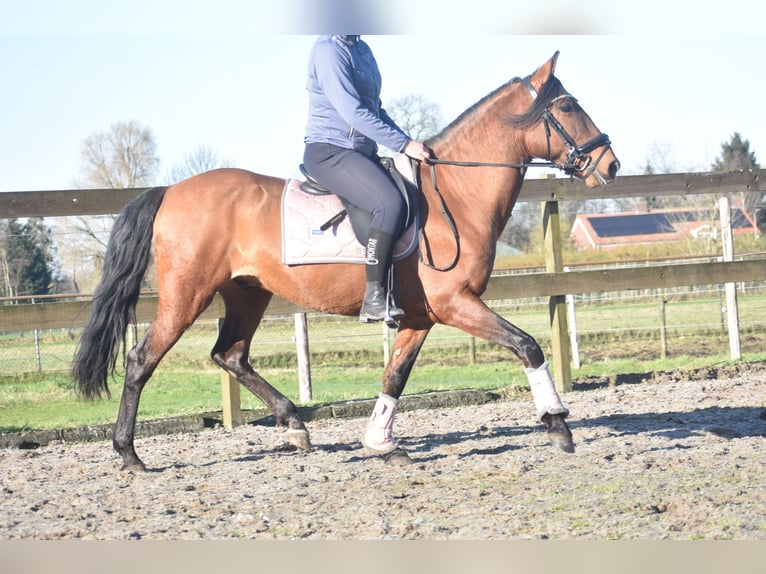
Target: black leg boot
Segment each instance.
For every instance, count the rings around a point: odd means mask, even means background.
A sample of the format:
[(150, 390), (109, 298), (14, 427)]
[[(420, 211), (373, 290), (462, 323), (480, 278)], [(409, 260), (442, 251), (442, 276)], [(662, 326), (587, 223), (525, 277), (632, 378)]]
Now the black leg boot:
[(397, 306), (385, 287), (391, 260), (394, 241), (393, 235), (371, 228), (366, 249), (367, 262), (366, 267), (366, 290), (359, 318), (360, 322), (372, 322), (379, 321), (394, 322), (400, 320), (404, 315), (404, 311)]

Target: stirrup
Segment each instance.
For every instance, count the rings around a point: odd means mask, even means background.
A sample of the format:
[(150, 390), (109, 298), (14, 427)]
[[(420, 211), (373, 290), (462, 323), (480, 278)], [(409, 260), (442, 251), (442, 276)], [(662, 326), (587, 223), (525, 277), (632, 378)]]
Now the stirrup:
[(394, 329), (398, 329), (399, 325), (399, 321), (403, 318), (405, 314), (404, 310), (397, 306), (394, 300), (393, 294), (390, 288), (386, 291), (386, 315), (383, 322), (390, 328)]
[[(405, 313), (403, 309), (397, 306), (394, 297), (394, 267), (393, 264), (389, 267), (388, 273), (386, 293), (386, 316), (384, 319), (385, 324), (390, 328), (394, 329), (398, 329), (400, 320), (404, 317)], [(396, 314), (396, 316), (392, 316), (392, 309)]]
[[(368, 283), (368, 291), (371, 285), (376, 285), (374, 294), (366, 291), (359, 317), (360, 322), (367, 323), (382, 321), (391, 328), (398, 328), (398, 322), (404, 315), (404, 311), (395, 304), (391, 292), (378, 282)], [(366, 310), (365, 307), (368, 303), (370, 304)]]

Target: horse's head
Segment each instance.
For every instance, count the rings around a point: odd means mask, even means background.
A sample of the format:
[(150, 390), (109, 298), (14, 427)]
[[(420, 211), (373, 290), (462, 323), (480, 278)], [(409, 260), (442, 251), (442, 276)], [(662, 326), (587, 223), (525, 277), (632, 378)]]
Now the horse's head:
[(531, 155), (551, 162), (568, 174), (582, 180), (590, 187), (604, 185), (614, 180), (620, 168), (620, 164), (614, 153), (608, 136), (600, 132), (586, 112), (582, 109), (575, 98), (565, 90), (554, 74), (558, 52), (531, 75), (519, 81), (517, 89), (523, 92), (519, 99), (526, 108), (522, 113), (513, 116), (509, 121), (516, 125), (527, 128), (525, 138), (525, 147)]

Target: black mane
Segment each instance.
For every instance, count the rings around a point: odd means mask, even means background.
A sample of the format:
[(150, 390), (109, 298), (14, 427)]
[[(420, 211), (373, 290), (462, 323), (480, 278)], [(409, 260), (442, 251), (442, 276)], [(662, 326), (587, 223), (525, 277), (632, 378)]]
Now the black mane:
[(509, 115), (506, 119), (507, 123), (515, 127), (524, 128), (530, 127), (540, 120), (543, 112), (550, 104), (553, 99), (564, 91), (561, 82), (553, 75), (542, 87), (532, 105), (527, 111), (519, 115)]
[[(542, 87), (531, 107), (524, 114), (510, 115), (504, 119), (510, 126), (525, 128), (535, 124), (540, 118), (543, 111), (549, 104), (552, 99), (563, 91), (562, 83), (553, 75), (550, 80)], [(448, 137), (450, 132), (483, 105), (487, 101), (493, 98), (500, 92), (505, 90), (514, 83), (523, 82), (523, 78), (515, 77), (485, 96), (461, 114), (438, 134), (430, 138), (425, 142), (429, 147), (435, 145)]]

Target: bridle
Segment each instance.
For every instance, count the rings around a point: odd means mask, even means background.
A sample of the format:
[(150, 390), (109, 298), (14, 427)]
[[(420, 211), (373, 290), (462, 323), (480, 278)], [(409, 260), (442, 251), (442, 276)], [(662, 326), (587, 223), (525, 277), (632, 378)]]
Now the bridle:
[[(435, 166), (440, 164), (464, 167), (491, 167), (519, 169), (523, 176), (528, 167), (550, 167), (559, 169), (572, 177), (584, 180), (595, 172), (602, 184), (606, 184), (601, 175), (595, 171), (611, 144), (608, 134), (601, 133), (579, 146), (552, 113), (551, 108), (557, 101), (568, 98), (577, 103), (577, 98), (565, 92), (553, 98), (543, 110), (540, 117), (546, 133), (547, 161), (540, 161), (509, 163), (466, 161), (447, 160), (434, 158), (427, 160), (429, 167), (433, 187), (440, 201), (440, 210), (452, 230), (456, 245), (455, 255), (451, 263), (444, 267), (438, 267), (424, 259), (421, 246), (427, 245), (421, 228), (419, 242), (419, 259), (425, 266), (438, 271), (447, 271), (454, 267), (459, 257), (460, 251), (459, 237), (454, 220), (448, 210), (444, 199), (438, 187)], [(551, 127), (568, 147), (565, 163), (553, 163), (551, 156)], [(529, 75), (522, 80), (533, 100), (537, 99), (538, 93), (531, 84)], [(604, 147), (596, 160), (592, 161), (589, 153), (599, 147)]]
[[(601, 133), (583, 144), (578, 145), (552, 113), (551, 108), (553, 104), (562, 99), (569, 98), (574, 102), (578, 101), (571, 94), (565, 93), (553, 98), (544, 109), (541, 115), (546, 135), (547, 157), (552, 166), (560, 169), (568, 175), (581, 179), (585, 179), (593, 173), (611, 144), (608, 134)], [(567, 146), (567, 152), (566, 161), (562, 164), (551, 164), (551, 126)], [(537, 98), (537, 91), (532, 87), (529, 75), (522, 81), (533, 99)], [(604, 147), (596, 160), (592, 162), (589, 152), (599, 147)]]

